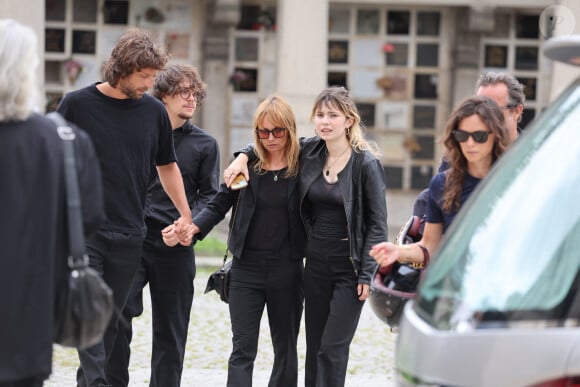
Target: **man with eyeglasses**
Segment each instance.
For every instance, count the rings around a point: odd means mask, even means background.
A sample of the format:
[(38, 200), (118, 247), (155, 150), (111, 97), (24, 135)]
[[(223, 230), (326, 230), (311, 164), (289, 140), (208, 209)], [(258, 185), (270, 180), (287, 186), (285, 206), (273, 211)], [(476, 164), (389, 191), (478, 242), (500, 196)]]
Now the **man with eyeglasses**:
[(506, 124), (512, 141), (516, 140), (521, 132), (521, 128), (518, 127), (518, 123), (521, 122), (525, 102), (524, 85), (519, 82), (515, 77), (506, 73), (487, 72), (481, 74), (476, 84), (475, 90), (477, 95), (487, 96), (496, 102), (503, 110)]
[[(141, 266), (137, 271), (127, 303), (123, 311), (123, 317), (126, 323), (122, 325), (106, 368), (109, 381), (115, 386), (127, 386), (129, 381), (128, 371), (132, 333), (131, 320), (143, 313), (142, 290), (149, 283), (152, 311), (153, 333), (150, 386), (169, 387), (180, 386), (184, 355), (194, 291), (194, 279), (196, 271), (194, 251), (191, 246), (184, 246), (178, 243), (171, 248), (163, 242), (163, 233), (175, 235), (173, 221), (177, 215), (177, 211), (163, 190), (158, 175), (150, 185), (147, 193), (145, 220), (148, 229), (143, 247)], [(206, 94), (206, 88), (196, 68), (186, 65), (172, 65), (157, 74), (153, 88), (153, 95), (165, 105), (172, 126), (175, 150), (182, 175), (186, 194), (193, 217), (202, 210), (217, 191), (219, 184), (219, 149), (216, 139), (189, 121)]]

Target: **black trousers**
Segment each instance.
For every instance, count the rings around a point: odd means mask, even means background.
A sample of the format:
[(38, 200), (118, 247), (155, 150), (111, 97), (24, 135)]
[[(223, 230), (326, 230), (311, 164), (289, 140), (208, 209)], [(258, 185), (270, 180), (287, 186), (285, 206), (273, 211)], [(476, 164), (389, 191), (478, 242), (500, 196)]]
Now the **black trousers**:
[(0, 387), (42, 387), (44, 382), (44, 380), (48, 378), (48, 376), (44, 376), (40, 377), (41, 376), (37, 377), (29, 377), (27, 378), (9, 382), (0, 382)]
[(274, 361), (269, 382), (269, 387), (296, 387), (298, 380), (297, 340), (303, 308), (303, 260), (294, 260), (261, 254), (245, 253), (242, 259), (234, 259), (231, 271), (229, 306), (233, 337), (233, 348), (229, 360), (227, 386), (252, 387), (253, 364), (257, 353), (260, 322), (266, 305), (274, 353)]
[(135, 273), (140, 263), (143, 240), (142, 236), (114, 232), (106, 230), (100, 230), (97, 234), (88, 239), (86, 243), (91, 266), (101, 274), (106, 282), (112, 289), (116, 312), (114, 314), (107, 328), (102, 341), (87, 349), (78, 351), (80, 366), (77, 372), (77, 385), (81, 387), (90, 386), (105, 386), (109, 384), (105, 372), (105, 365), (113, 347), (119, 328), (119, 317), (117, 312), (124, 308)]
[(127, 303), (123, 311), (123, 317), (127, 324), (121, 324), (113, 350), (108, 360), (106, 370), (108, 381), (115, 387), (126, 387), (129, 383), (128, 369), (130, 358), (130, 345), (132, 337), (132, 319), (142, 314), (143, 310), (142, 290), (148, 282), (151, 297), (152, 319), (153, 327), (150, 387), (180, 387), (187, 336), (194, 291), (194, 279), (196, 271), (193, 247), (178, 245), (170, 248), (164, 244), (161, 237), (161, 230), (164, 225), (156, 224), (152, 221), (147, 221), (148, 231), (144, 244), (141, 264), (136, 274)]
[(350, 344), (354, 336), (364, 303), (358, 299), (357, 289), (358, 279), (353, 265), (349, 257), (349, 240), (327, 240), (309, 239), (308, 243), (304, 276), (306, 344), (305, 387), (337, 387), (344, 386), (348, 361)]

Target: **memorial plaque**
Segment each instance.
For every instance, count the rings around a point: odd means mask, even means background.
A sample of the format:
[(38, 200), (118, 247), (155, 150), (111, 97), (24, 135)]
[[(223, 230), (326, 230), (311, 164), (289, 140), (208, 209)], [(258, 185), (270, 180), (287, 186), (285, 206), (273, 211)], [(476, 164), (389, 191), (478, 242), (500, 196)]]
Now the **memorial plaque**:
[(96, 23), (97, 19), (97, 0), (73, 0), (73, 22), (90, 23)]
[(73, 53), (88, 54), (95, 54), (96, 50), (96, 31), (84, 30), (73, 30), (73, 40), (72, 51)]
[(341, 63), (348, 63), (348, 41), (328, 41), (328, 63), (332, 64)]
[(347, 73), (345, 72), (328, 72), (327, 79), (327, 85), (330, 86), (342, 86), (347, 87)]
[(47, 28), (45, 31), (45, 52), (65, 52), (65, 29)]
[(375, 9), (359, 9), (357, 13), (357, 34), (378, 34), (380, 21), (379, 20), (379, 11)]
[(484, 67), (488, 67), (507, 68), (507, 46), (499, 45), (485, 45), (485, 54)]
[(106, 0), (104, 4), (104, 22), (107, 24), (128, 24), (128, 10), (129, 8), (128, 1), (114, 0)]

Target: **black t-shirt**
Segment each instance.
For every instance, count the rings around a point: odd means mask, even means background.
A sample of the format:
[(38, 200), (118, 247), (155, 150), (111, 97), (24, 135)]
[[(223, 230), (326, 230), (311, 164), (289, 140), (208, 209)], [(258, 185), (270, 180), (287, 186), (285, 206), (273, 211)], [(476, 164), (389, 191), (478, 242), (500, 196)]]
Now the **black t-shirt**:
[(154, 165), (165, 165), (176, 161), (173, 145), (172, 128), (165, 108), (160, 101), (147, 94), (140, 99), (115, 99), (102, 94), (94, 85), (67, 94), (57, 109), (66, 119), (86, 131), (92, 139), (101, 167), (107, 220), (104, 227), (109, 230), (137, 235), (145, 235), (144, 212), (146, 191), (150, 180), (150, 175)]
[(289, 183), (287, 179), (283, 177), (285, 169), (278, 171), (268, 171), (263, 175), (259, 175), (257, 199), (254, 213), (246, 236), (245, 245), (245, 250), (273, 251), (290, 252), (290, 238), (288, 206), (288, 191)]

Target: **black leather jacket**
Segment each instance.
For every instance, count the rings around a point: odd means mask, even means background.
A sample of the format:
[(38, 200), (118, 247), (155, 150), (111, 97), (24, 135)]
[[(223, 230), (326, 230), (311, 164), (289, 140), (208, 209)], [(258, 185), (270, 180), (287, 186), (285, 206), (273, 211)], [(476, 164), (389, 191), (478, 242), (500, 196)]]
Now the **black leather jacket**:
[[(379, 160), (368, 151), (353, 152), (351, 158), (343, 170), (339, 173), (338, 178), (344, 202), (349, 231), (351, 258), (355, 272), (359, 278), (359, 283), (370, 284), (373, 272), (376, 267), (376, 262), (369, 254), (371, 247), (375, 244), (386, 241), (388, 236), (387, 227), (387, 214), (385, 194), (386, 187), (383, 169)], [(310, 187), (315, 180), (320, 175), (326, 161), (327, 153), (325, 142), (317, 137), (301, 138), (299, 185), (300, 214), (308, 237), (311, 230), (311, 217), (312, 213), (305, 198)], [(251, 161), (256, 158), (252, 145), (239, 151), (246, 154)]]
[[(376, 267), (376, 261), (368, 254), (373, 245), (387, 240), (387, 215), (385, 193), (386, 186), (384, 178), (384, 172), (379, 160), (368, 151), (353, 152), (349, 161), (345, 167), (338, 175), (338, 180), (344, 201), (346, 216), (348, 224), (351, 254), (354, 269), (359, 277), (359, 283), (370, 284), (373, 272)], [(308, 236), (311, 230), (311, 211), (305, 198), (310, 187), (320, 175), (326, 161), (327, 153), (325, 142), (317, 137), (301, 140), (299, 187), (300, 193), (300, 211)]]
[[(233, 207), (232, 212), (228, 242), (228, 248), (234, 257), (239, 259), (242, 255), (247, 232), (256, 207), (259, 179), (253, 168), (249, 167), (250, 180), (248, 186), (238, 191), (232, 191), (226, 185), (222, 183), (218, 192), (201, 212), (194, 217), (193, 222), (200, 228), (201, 233), (196, 235), (197, 239), (202, 239), (210, 232), (212, 228), (224, 218), (229, 209)], [(306, 237), (302, 223), (300, 219), (298, 205), (298, 190), (297, 177), (289, 179), (288, 187), (288, 207), (291, 255), (292, 259), (304, 259)], [(272, 226), (276, 226), (276, 219), (272, 219)]]

